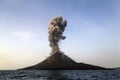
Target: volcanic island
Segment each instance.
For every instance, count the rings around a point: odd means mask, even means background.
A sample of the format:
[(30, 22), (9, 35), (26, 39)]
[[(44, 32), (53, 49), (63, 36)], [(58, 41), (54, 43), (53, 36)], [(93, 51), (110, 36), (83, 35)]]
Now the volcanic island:
[(62, 16), (58, 16), (56, 17), (55, 17), (50, 20), (48, 30), (49, 36), (48, 36), (50, 44), (51, 50), (50, 56), (41, 62), (35, 65), (27, 67), (20, 69), (21, 70), (106, 70), (109, 68), (106, 68), (94, 65), (82, 63), (78, 63), (71, 59), (71, 58), (64, 54), (64, 52), (60, 51), (59, 44), (59, 42), (60, 40), (64, 40), (66, 38), (63, 34), (64, 31), (67, 26), (67, 21), (65, 20), (63, 20)]

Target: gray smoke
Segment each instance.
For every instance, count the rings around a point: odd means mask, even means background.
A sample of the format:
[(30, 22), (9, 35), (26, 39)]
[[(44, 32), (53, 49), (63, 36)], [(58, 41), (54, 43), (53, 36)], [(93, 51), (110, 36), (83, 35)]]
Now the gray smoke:
[(50, 47), (52, 48), (51, 55), (55, 54), (56, 52), (60, 52), (59, 46), (58, 42), (61, 40), (63, 40), (67, 37), (63, 36), (63, 31), (64, 33), (65, 28), (67, 25), (67, 21), (65, 20), (63, 20), (62, 16), (58, 16), (56, 17), (55, 17), (52, 19), (50, 21), (48, 30), (49, 36)]

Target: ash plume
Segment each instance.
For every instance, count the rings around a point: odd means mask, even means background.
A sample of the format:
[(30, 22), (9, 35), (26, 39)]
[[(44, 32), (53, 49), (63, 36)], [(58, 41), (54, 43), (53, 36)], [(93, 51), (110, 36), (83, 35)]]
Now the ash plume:
[(56, 52), (60, 52), (59, 45), (60, 44), (58, 44), (60, 40), (64, 40), (66, 38), (63, 34), (64, 31), (66, 26), (67, 26), (67, 21), (65, 20), (63, 20), (62, 16), (59, 16), (52, 18), (49, 23), (48, 34), (49, 32), (49, 37), (50, 47), (52, 48), (51, 55), (55, 54)]

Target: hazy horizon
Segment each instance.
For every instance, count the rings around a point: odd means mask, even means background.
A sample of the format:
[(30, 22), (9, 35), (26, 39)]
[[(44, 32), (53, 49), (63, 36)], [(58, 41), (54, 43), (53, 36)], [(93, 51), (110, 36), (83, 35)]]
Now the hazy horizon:
[(62, 51), (68, 56), (77, 62), (81, 62), (91, 64), (112, 68), (113, 67), (120, 67), (120, 61), (119, 63), (120, 53), (120, 0), (0, 0), (0, 70), (17, 69), (29, 66), (31, 66), (40, 62), (47, 58), (49, 55), (50, 57), (51, 48), (49, 47), (48, 34), (48, 24), (51, 18), (55, 17), (56, 16), (61, 16), (65, 19), (67, 20), (68, 24), (64, 33), (66, 37), (66, 40), (59, 42), (61, 50)]

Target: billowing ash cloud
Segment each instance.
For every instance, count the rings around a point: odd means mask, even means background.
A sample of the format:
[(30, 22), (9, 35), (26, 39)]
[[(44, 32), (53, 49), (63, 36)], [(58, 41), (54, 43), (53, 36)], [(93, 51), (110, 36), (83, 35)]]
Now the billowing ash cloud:
[(60, 52), (59, 46), (58, 42), (61, 40), (63, 40), (67, 37), (63, 36), (63, 31), (64, 33), (65, 28), (67, 25), (67, 21), (65, 20), (63, 20), (62, 16), (58, 16), (56, 17), (55, 17), (52, 19), (50, 21), (48, 30), (49, 36), (50, 47), (52, 48), (51, 55), (55, 54), (56, 52)]

